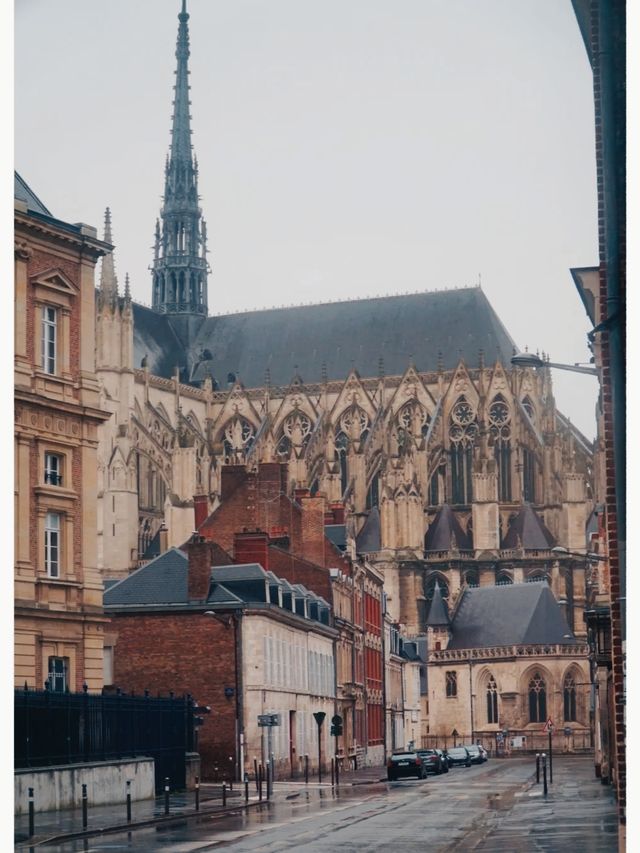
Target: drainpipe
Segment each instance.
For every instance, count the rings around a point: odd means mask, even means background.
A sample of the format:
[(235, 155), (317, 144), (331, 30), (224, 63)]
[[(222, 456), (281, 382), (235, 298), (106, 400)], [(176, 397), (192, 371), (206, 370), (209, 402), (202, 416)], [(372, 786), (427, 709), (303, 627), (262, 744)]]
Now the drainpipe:
[(235, 680), (236, 702), (236, 753), (238, 757), (237, 770), (237, 780), (243, 781), (244, 765), (244, 730), (243, 707), (243, 690), (242, 667), (243, 658), (242, 653), (242, 611), (232, 614), (234, 628), (235, 654)]
[(468, 661), (469, 667), (469, 680), (470, 702), (470, 710), (471, 732), (471, 742), (474, 743), (474, 718), (473, 703), (472, 680), (472, 662), (470, 657)]

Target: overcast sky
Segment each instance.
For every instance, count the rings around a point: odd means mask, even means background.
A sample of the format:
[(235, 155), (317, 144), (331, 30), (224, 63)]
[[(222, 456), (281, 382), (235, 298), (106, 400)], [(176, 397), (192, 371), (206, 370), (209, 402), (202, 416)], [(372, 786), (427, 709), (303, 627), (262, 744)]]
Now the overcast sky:
[[(201, 204), (208, 224), (210, 253), (209, 308), (215, 313), (279, 305), (474, 285), (479, 281), (518, 346), (548, 351), (554, 361), (587, 361), (586, 333), (590, 327), (568, 269), (597, 264), (596, 185), (591, 71), (570, 0), (189, 0), (193, 145), (199, 161)], [(15, 12), (15, 166), (57, 218), (103, 227), (105, 206), (112, 208), (116, 269), (121, 286), (128, 271), (135, 300), (151, 302), (150, 262), (155, 220), (159, 213), (171, 118), (179, 0), (17, 0)], [(596, 379), (555, 371), (555, 394), (560, 408), (592, 439), (595, 433)]]

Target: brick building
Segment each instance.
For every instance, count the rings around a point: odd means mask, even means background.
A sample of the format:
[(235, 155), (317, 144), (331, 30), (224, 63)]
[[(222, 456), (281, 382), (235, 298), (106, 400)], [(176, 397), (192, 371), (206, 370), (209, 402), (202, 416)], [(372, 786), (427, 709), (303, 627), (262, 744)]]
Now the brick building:
[(97, 260), (113, 248), (98, 239), (96, 229), (83, 224), (70, 224), (56, 219), (16, 173), (15, 180), (15, 346), (14, 378), (15, 396), (15, 612), (15, 683), (41, 689), (45, 681), (52, 691), (81, 690), (84, 682), (93, 691), (103, 687), (103, 642), (102, 581), (97, 569), (96, 532), (98, 427), (109, 417), (101, 408), (94, 353), (95, 329), (94, 273)]

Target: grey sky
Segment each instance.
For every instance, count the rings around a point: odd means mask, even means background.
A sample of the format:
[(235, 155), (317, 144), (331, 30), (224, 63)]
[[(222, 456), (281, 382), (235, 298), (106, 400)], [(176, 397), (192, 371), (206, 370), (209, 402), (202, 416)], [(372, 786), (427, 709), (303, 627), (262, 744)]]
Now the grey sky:
[[(597, 263), (596, 196), (591, 70), (569, 0), (190, 0), (192, 137), (200, 168), (200, 192), (210, 240), (209, 306), (212, 313), (276, 305), (468, 285), (479, 281), (517, 344), (547, 350), (555, 361), (587, 361), (587, 320), (568, 269)], [(163, 187), (163, 165), (168, 148), (179, 0), (17, 0), (15, 15), (15, 168), (57, 217), (102, 226), (105, 206), (112, 207), (116, 268), (121, 285), (128, 270), (134, 298), (149, 304), (151, 245)], [(556, 398), (561, 408), (591, 439), (594, 434), (595, 379), (554, 372)]]

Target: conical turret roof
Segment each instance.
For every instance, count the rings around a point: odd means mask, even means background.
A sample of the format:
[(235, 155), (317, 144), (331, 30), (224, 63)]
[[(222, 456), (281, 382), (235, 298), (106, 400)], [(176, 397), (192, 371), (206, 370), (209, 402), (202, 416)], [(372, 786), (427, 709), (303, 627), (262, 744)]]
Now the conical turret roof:
[(473, 547), (471, 539), (463, 530), (458, 520), (449, 505), (445, 503), (439, 510), (426, 533), (425, 542), (425, 551), (467, 550)]
[(450, 623), (445, 603), (441, 593), (439, 585), (437, 581), (435, 583), (433, 596), (426, 623), (426, 625), (431, 627), (444, 626), (448, 627)]

